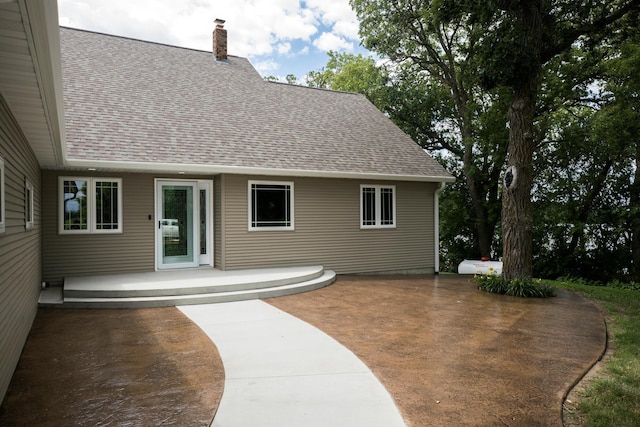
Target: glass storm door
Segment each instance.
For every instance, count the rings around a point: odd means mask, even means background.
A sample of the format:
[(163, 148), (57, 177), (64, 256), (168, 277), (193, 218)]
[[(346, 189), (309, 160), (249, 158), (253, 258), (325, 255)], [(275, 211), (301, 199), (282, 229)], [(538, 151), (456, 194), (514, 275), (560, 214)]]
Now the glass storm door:
[(199, 195), (197, 182), (181, 181), (157, 181), (157, 217), (158, 221), (157, 228), (157, 263), (158, 269), (198, 267), (200, 258), (199, 236), (200, 232), (199, 219)]

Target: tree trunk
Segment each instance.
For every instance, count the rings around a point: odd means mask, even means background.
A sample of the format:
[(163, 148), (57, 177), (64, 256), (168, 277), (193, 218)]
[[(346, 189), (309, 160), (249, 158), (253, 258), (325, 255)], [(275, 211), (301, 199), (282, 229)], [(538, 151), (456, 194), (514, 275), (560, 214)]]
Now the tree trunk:
[(486, 204), (488, 203), (485, 199), (482, 187), (477, 182), (468, 172), (465, 172), (466, 175), (475, 216), (475, 225), (478, 241), (479, 254), (481, 258), (491, 256), (491, 247), (493, 239), (494, 227), (489, 224), (489, 216)]
[(508, 279), (532, 276), (533, 266), (532, 250), (533, 224), (531, 208), (531, 193), (533, 178), (533, 157), (534, 143), (533, 132), (535, 97), (537, 90), (537, 81), (533, 77), (530, 81), (515, 90), (509, 112), (509, 138), (507, 170), (511, 171), (512, 179), (504, 179), (502, 203), (503, 255), (503, 276)]
[(493, 230), (489, 230), (488, 225), (488, 213), (485, 204), (485, 200), (482, 189), (474, 175), (473, 152), (473, 144), (468, 144), (465, 148), (465, 152), (463, 158), (463, 170), (467, 183), (474, 211), (476, 233), (478, 240), (478, 248), (480, 253), (480, 257), (490, 257), (490, 250), (493, 237)]
[(545, 8), (542, 0), (521, 0), (513, 5), (514, 16), (520, 33), (517, 42), (520, 56), (515, 63), (517, 72), (511, 84), (512, 92), (512, 101), (509, 111), (509, 137), (507, 169), (503, 183), (502, 214), (503, 242), (503, 276), (508, 279), (523, 277), (531, 277), (533, 272), (533, 254), (532, 250), (533, 228), (533, 221), (531, 209), (531, 194), (533, 179), (534, 123), (536, 99), (538, 90), (538, 80), (542, 63), (541, 59), (542, 39), (542, 22)]
[(632, 236), (632, 267), (631, 276), (633, 280), (640, 280), (640, 142), (636, 144), (635, 162), (636, 166), (633, 184), (631, 186), (631, 195), (630, 200), (631, 208), (631, 212), (634, 212), (631, 226)]

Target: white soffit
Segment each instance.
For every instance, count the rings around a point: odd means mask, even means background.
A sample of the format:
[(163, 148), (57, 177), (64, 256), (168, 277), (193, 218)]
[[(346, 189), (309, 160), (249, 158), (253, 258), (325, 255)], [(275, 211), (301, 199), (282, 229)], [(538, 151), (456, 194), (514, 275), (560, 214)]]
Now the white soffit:
[(54, 167), (63, 165), (62, 147), (63, 143), (62, 86), (60, 60), (59, 33), (56, 1), (20, 0), (0, 0), (0, 92), (6, 101), (42, 167)]

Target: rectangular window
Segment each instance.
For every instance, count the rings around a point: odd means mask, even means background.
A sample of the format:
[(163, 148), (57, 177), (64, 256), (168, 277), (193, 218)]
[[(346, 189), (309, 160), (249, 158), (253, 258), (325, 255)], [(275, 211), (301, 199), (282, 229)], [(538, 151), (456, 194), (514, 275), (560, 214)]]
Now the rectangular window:
[(95, 198), (96, 202), (95, 221), (96, 230), (110, 230), (108, 231), (118, 230), (120, 226), (119, 215), (119, 182), (111, 180), (95, 180)]
[(32, 184), (27, 180), (25, 180), (25, 229), (29, 230), (33, 229), (34, 225), (34, 188)]
[(87, 178), (59, 177), (60, 196), (60, 234), (115, 233), (122, 233), (122, 181), (118, 178)]
[(376, 189), (371, 187), (362, 187), (362, 226), (376, 226), (376, 209), (375, 204), (376, 199), (375, 195), (376, 193)]
[(0, 233), (5, 233), (5, 172), (4, 161), (2, 157), (0, 157)]
[(249, 181), (249, 230), (294, 230), (293, 213), (293, 183), (289, 182), (273, 182)]
[(60, 178), (61, 189), (60, 193), (62, 197), (61, 201), (62, 205), (61, 209), (62, 217), (61, 232), (88, 232), (88, 202), (87, 198), (88, 188), (88, 179), (84, 178)]
[(396, 224), (395, 219), (396, 215), (395, 186), (367, 185), (361, 185), (361, 228), (395, 228)]

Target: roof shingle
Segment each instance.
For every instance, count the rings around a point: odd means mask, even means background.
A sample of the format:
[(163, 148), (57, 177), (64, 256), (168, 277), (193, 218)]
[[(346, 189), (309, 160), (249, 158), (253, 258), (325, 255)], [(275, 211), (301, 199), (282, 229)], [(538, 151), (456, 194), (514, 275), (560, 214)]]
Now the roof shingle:
[(230, 56), (227, 63), (217, 61), (211, 53), (61, 27), (61, 41), (66, 127), (67, 158), (71, 161), (200, 165), (215, 167), (237, 167), (258, 169), (401, 176), (450, 180), (450, 175), (362, 95), (265, 82), (246, 59)]

